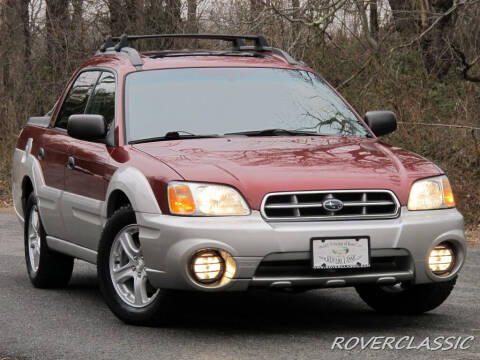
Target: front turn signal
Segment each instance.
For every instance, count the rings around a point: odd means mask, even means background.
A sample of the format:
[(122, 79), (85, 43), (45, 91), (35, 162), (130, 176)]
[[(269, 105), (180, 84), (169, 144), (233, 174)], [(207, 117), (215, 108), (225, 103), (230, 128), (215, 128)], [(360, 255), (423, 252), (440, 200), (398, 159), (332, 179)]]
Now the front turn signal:
[(453, 207), (455, 206), (455, 202), (453, 192), (449, 181), (447, 177), (443, 177), (443, 187), (444, 201), (446, 206), (449, 207)]
[(183, 215), (187, 215), (195, 213), (196, 208), (195, 203), (190, 188), (186, 185), (180, 183), (168, 187), (168, 196), (170, 212), (173, 214)]

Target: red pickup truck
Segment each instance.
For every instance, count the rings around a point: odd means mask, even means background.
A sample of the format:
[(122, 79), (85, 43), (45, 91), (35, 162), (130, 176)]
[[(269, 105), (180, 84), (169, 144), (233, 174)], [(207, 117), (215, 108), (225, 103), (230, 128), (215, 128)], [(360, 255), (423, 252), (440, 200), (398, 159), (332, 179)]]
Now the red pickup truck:
[[(13, 193), (16, 212), (25, 230), (25, 254), (28, 273), (35, 288), (66, 286), (70, 280), (75, 257), (97, 265), (101, 292), (112, 311), (126, 323), (139, 324), (165, 321), (170, 317), (166, 300), (177, 290), (213, 292), (242, 291), (256, 287), (293, 291), (330, 287), (353, 286), (371, 307), (381, 312), (417, 314), (434, 309), (446, 299), (453, 288), (466, 254), (462, 215), (457, 211), (449, 181), (440, 168), (416, 154), (382, 143), (376, 138), (396, 130), (395, 114), (385, 111), (368, 112), (363, 118), (318, 74), (280, 49), (270, 47), (262, 36), (198, 35), (125, 35), (116, 38), (108, 37), (100, 50), (74, 73), (53, 109), (45, 117), (31, 117), (18, 138), (13, 161)], [(222, 50), (162, 50), (140, 53), (130, 45), (132, 41), (165, 37), (228, 41), (232, 47)]]

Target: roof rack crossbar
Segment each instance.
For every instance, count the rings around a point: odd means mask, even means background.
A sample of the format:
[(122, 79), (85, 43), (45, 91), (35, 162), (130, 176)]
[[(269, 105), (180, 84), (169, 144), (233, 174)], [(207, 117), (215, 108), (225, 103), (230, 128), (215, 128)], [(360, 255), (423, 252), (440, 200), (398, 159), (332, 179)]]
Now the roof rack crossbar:
[(254, 41), (256, 50), (262, 51), (268, 44), (264, 37), (260, 35), (231, 35), (209, 34), (163, 34), (141, 35), (128, 35), (124, 34), (119, 37), (107, 37), (104, 44), (102, 45), (101, 49), (111, 47), (113, 42), (115, 45), (115, 50), (120, 51), (123, 47), (128, 46), (129, 41), (144, 39), (176, 38), (195, 39), (204, 39), (230, 41), (234, 48), (239, 48), (246, 45), (245, 44), (244, 40)]
[[(296, 60), (292, 58), (289, 54), (282, 50), (270, 47), (265, 38), (260, 35), (232, 35), (210, 34), (163, 34), (141, 35), (131, 35), (123, 34), (118, 37), (107, 36), (104, 42), (97, 53), (103, 53), (112, 51), (117, 52), (127, 52), (127, 55), (135, 66), (139, 66), (138, 61), (139, 55), (132, 58), (131, 53), (135, 51), (134, 49), (128, 47), (130, 41), (145, 39), (177, 38), (192, 39), (204, 39), (230, 41), (232, 44), (232, 51), (257, 51), (261, 52), (268, 51), (284, 58), (289, 63), (293, 65), (299, 64)], [(254, 46), (246, 46), (245, 40), (254, 42)]]

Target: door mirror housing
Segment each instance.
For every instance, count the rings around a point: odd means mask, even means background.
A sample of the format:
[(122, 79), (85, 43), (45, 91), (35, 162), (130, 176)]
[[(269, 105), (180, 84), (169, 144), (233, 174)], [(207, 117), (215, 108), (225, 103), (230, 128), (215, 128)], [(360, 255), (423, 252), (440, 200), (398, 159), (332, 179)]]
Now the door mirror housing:
[(389, 134), (393, 132), (397, 129), (397, 125), (396, 116), (394, 112), (388, 111), (368, 111), (364, 117), (365, 121), (374, 134), (379, 137)]
[(87, 114), (79, 114), (77, 115), (71, 115), (68, 119), (67, 128), (67, 132), (69, 136), (82, 140), (90, 141), (95, 142), (104, 142), (106, 137), (107, 129), (105, 121), (103, 115)]

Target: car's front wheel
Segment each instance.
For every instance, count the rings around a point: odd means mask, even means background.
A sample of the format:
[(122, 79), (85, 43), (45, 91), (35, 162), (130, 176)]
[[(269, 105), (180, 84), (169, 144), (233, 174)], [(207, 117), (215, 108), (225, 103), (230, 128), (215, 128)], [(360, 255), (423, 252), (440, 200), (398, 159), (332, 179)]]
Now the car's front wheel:
[(163, 323), (168, 320), (168, 310), (166, 306), (167, 292), (153, 287), (150, 283), (145, 267), (142, 248), (139, 238), (139, 230), (133, 209), (128, 205), (117, 210), (108, 221), (103, 232), (99, 247), (97, 265), (100, 288), (109, 307), (116, 316), (126, 323), (137, 325), (147, 325)]
[(454, 287), (456, 282), (456, 277), (451, 280), (443, 282), (415, 285), (404, 284), (400, 283), (395, 285), (388, 286), (368, 285), (362, 285), (355, 288), (360, 296), (367, 304), (378, 312), (390, 314), (407, 314), (412, 315), (424, 313), (434, 309), (441, 305), (447, 299)]

